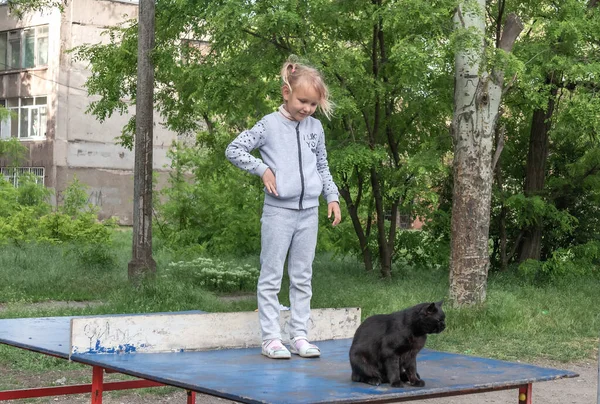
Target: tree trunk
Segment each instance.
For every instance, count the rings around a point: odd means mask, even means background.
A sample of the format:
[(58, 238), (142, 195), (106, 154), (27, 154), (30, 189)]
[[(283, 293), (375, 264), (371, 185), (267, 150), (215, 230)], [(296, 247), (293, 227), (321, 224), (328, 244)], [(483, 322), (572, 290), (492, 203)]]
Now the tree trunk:
[[(385, 193), (381, 185), (384, 181), (378, 171), (378, 167), (372, 166), (363, 176), (369, 175), (373, 195), (369, 202), (375, 204), (375, 223), (377, 229), (378, 258), (381, 265), (381, 277), (386, 278), (391, 278), (392, 261), (395, 245), (395, 236), (397, 228), (397, 221), (391, 220), (389, 232), (386, 232), (386, 212), (396, 212), (391, 215), (397, 215), (397, 202), (388, 204)], [(394, 108), (395, 98), (383, 91), (376, 93), (372, 105), (372, 110), (365, 108), (361, 111), (368, 136), (368, 145), (373, 151), (384, 137), (388, 140), (388, 147), (396, 169), (399, 165), (398, 140), (388, 124)], [(371, 39), (371, 70), (373, 79), (382, 83), (385, 89), (389, 84), (389, 78), (381, 69), (387, 62), (383, 18), (375, 13)], [(340, 187), (340, 192), (347, 204), (355, 231), (358, 236), (366, 268), (368, 271), (372, 270), (374, 256), (368, 248), (368, 242), (372, 218), (372, 205), (368, 210), (369, 214), (366, 221), (367, 230), (363, 232), (362, 223), (358, 215), (358, 208), (360, 204), (360, 196), (352, 201), (349, 190), (349, 186)], [(359, 99), (341, 75), (336, 75), (342, 86), (358, 101)], [(370, 0), (374, 10), (384, 11), (381, 0)], [(362, 193), (361, 180), (359, 179), (359, 194)]]
[(152, 184), (153, 154), (153, 109), (154, 75), (151, 53), (154, 47), (155, 7), (154, 1), (139, 1), (138, 40), (138, 67), (136, 107), (135, 161), (134, 166), (134, 198), (133, 221), (132, 258), (128, 265), (128, 278), (133, 284), (138, 284), (142, 278), (156, 272), (156, 263), (152, 256)]
[[(485, 15), (485, 0), (478, 0), (471, 5), (478, 7), (476, 12), (470, 4), (467, 12), (459, 4), (454, 19), (458, 29), (467, 29), (478, 34), (479, 45), (475, 48), (458, 51), (455, 60), (455, 107), (452, 125), (452, 132), (454, 147), (454, 160), (453, 164), (454, 182), (451, 233), (450, 288), (449, 292), (451, 303), (456, 306), (471, 306), (485, 302), (489, 262), (489, 235), (491, 192), (493, 177), (492, 161), (493, 137), (501, 99), (503, 78), (501, 71), (490, 74), (480, 72), (480, 66), (483, 62), (484, 55)], [(509, 52), (523, 26), (515, 15), (510, 15), (505, 25), (503, 37), (499, 46)]]
[[(529, 147), (526, 166), (526, 177), (524, 183), (524, 192), (525, 196), (529, 197), (541, 194), (545, 186), (546, 165), (549, 149), (549, 133), (551, 126), (551, 121), (554, 110), (557, 92), (557, 79), (549, 75), (546, 80), (546, 84), (552, 85), (548, 100), (548, 104), (546, 109), (536, 109), (533, 114), (530, 134)], [(541, 255), (543, 225), (540, 219), (536, 224), (522, 229), (523, 239), (519, 252), (519, 262), (523, 262), (529, 259), (539, 260)]]
[[(363, 261), (366, 271), (371, 272), (373, 269), (373, 262), (371, 253), (368, 247), (368, 239), (369, 231), (365, 232), (363, 229), (358, 213), (358, 207), (360, 203), (360, 196), (363, 193), (359, 191), (358, 201), (353, 201), (349, 189), (341, 187), (339, 191), (346, 204), (355, 232), (358, 237), (360, 249), (362, 253)], [(360, 185), (362, 181), (359, 180), (359, 188), (363, 188)]]
[[(499, 159), (495, 168), (496, 176), (496, 181), (500, 196), (500, 212), (498, 216), (498, 258), (500, 265), (500, 270), (504, 271), (508, 269), (508, 264), (510, 257), (507, 251), (507, 227), (506, 225), (508, 213), (508, 209), (505, 204), (504, 187), (500, 161)], [(503, 134), (498, 135), (503, 137)]]
[(504, 184), (501, 165), (502, 161), (500, 155), (504, 145), (505, 128), (498, 128), (497, 126), (495, 133), (496, 133), (496, 137), (495, 141), (497, 146), (492, 164), (492, 167), (495, 173), (496, 182), (498, 189), (501, 209), (498, 218), (498, 239), (497, 248), (498, 258), (500, 265), (500, 270), (503, 271), (507, 270), (509, 257), (507, 253), (507, 237), (506, 222), (508, 213), (508, 209), (505, 204)]
[(385, 213), (383, 199), (379, 182), (379, 177), (375, 168), (371, 168), (371, 184), (375, 201), (375, 205), (377, 217), (376, 218), (378, 239), (379, 255), (381, 266), (381, 274), (382, 278), (391, 278), (391, 260), (392, 254), (390, 250), (386, 235), (385, 226)]

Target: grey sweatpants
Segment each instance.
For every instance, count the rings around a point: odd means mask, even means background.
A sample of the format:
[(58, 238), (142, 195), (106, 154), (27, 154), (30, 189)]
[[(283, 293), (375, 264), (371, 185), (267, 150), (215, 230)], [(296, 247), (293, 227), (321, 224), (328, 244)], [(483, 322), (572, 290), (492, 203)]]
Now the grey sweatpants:
[(318, 229), (318, 207), (301, 210), (296, 210), (264, 205), (261, 223), (261, 250), (260, 261), (261, 267), (257, 290), (259, 318), (263, 341), (277, 338), (281, 338), (279, 319), (280, 306), (278, 296), (281, 286), (286, 255), (288, 259), (287, 265), (290, 282), (290, 289), (289, 293), (291, 310), (290, 329), (290, 337), (307, 336), (307, 327), (310, 316), (310, 302), (312, 295), (311, 281), (312, 277), (312, 264), (314, 260)]

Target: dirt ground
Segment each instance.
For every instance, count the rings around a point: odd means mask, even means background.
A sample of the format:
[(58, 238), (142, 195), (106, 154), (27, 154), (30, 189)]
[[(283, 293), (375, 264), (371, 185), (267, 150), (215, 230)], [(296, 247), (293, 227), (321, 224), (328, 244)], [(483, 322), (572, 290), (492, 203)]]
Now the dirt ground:
[[(534, 383), (532, 399), (534, 404), (597, 404), (598, 365), (595, 361), (574, 363), (555, 363), (551, 362), (537, 363), (537, 365), (568, 370), (578, 373), (579, 377), (546, 382)], [(170, 404), (186, 403), (186, 395), (185, 391), (168, 388), (155, 388), (142, 391), (112, 392), (105, 392), (103, 399), (103, 404), (143, 404), (147, 403)], [(444, 398), (440, 398), (417, 401), (422, 404), (493, 404), (518, 403), (518, 394), (517, 390), (502, 391)], [(63, 380), (65, 372), (59, 373), (50, 372), (41, 376), (33, 376), (25, 374), (16, 374), (9, 372), (5, 369), (0, 369), (4, 382), (9, 378), (15, 380), (27, 387), (57, 385), (67, 382), (72, 384), (71, 380)], [(88, 394), (79, 394), (75, 395), (51, 397), (41, 399), (19, 400), (11, 400), (5, 402), (16, 404), (33, 403), (37, 404), (44, 403), (75, 404), (90, 403), (90, 398)], [(205, 395), (197, 394), (196, 403), (211, 404), (229, 404), (231, 401)], [(82, 371), (70, 371), (69, 379), (83, 377), (89, 373)]]

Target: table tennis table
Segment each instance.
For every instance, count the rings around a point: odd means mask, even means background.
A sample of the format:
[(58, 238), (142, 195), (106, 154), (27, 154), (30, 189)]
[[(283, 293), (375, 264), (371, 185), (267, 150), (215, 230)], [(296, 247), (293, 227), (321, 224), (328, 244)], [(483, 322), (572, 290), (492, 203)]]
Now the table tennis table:
[[(15, 347), (70, 360), (92, 366), (92, 384), (33, 388), (0, 392), (0, 401), (12, 399), (82, 393), (91, 393), (91, 404), (101, 404), (103, 391), (159, 386), (173, 386), (187, 390), (187, 404), (194, 404), (196, 392), (244, 403), (291, 404), (352, 403), (387, 403), (515, 389), (517, 393), (516, 401), (520, 404), (532, 404), (532, 383), (579, 376), (574, 372), (525, 364), (424, 349), (417, 356), (419, 372), (426, 385), (422, 387), (391, 388), (388, 384), (376, 386), (352, 382), (348, 354), (351, 342), (349, 338), (319, 341), (322, 354), (321, 358), (307, 359), (294, 356), (288, 360), (272, 360), (261, 355), (258, 347), (201, 351), (185, 351), (162, 353), (132, 353), (94, 354), (69, 352), (70, 340), (70, 320), (74, 317), (0, 319), (0, 342)], [(136, 377), (136, 380), (104, 382), (104, 372), (114, 372)]]

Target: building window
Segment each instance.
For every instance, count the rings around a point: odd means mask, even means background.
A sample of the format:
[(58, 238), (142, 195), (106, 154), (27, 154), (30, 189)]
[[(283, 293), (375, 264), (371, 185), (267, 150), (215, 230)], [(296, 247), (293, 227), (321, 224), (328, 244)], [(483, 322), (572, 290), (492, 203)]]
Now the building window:
[(23, 69), (48, 66), (48, 25), (0, 32), (0, 71), (6, 70)]
[(44, 185), (44, 181), (45, 171), (44, 167), (18, 167), (14, 168), (8, 167), (0, 167), (0, 175), (2, 175), (6, 181), (10, 182), (13, 186), (18, 187), (19, 185), (19, 177), (26, 174), (31, 174), (35, 180), (37, 185), (38, 184)]
[(6, 108), (10, 113), (10, 117), (4, 120), (0, 124), (0, 138), (8, 138), (13, 137), (21, 139), (45, 139), (47, 127), (47, 97), (42, 97), (8, 98), (10, 99), (0, 100), (0, 106)]
[(398, 228), (403, 229), (411, 229), (412, 225), (412, 219), (410, 215), (406, 214), (400, 214), (398, 218), (399, 224)]

